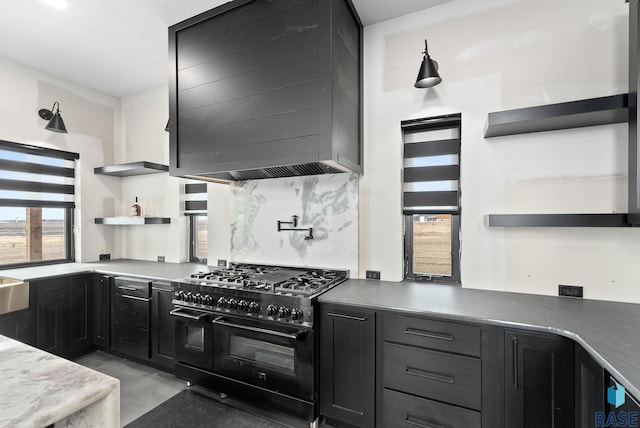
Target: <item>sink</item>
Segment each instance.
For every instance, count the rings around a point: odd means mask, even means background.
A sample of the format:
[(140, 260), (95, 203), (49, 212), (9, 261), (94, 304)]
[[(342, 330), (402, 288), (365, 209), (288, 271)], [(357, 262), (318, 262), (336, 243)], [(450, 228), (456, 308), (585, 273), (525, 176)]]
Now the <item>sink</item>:
[(0, 276), (0, 315), (29, 308), (29, 283), (21, 280)]

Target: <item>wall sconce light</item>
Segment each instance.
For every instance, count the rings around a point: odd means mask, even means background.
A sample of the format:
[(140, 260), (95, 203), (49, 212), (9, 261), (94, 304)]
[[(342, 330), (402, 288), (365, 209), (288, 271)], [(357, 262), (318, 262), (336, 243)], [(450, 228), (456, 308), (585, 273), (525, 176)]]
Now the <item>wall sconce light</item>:
[(438, 63), (430, 58), (428, 51), (427, 45), (427, 41), (425, 38), (425, 49), (423, 53), (423, 58), (416, 81), (414, 85), (417, 88), (427, 88), (432, 87), (440, 83), (442, 80), (438, 72)]
[[(42, 119), (49, 120), (48, 124), (46, 125), (45, 129), (55, 132), (62, 133), (68, 133), (63, 120), (60, 114), (59, 108), (59, 104), (56, 100), (53, 105), (51, 110), (45, 109), (40, 109), (38, 114)], [(55, 114), (53, 112), (54, 108), (56, 109)]]

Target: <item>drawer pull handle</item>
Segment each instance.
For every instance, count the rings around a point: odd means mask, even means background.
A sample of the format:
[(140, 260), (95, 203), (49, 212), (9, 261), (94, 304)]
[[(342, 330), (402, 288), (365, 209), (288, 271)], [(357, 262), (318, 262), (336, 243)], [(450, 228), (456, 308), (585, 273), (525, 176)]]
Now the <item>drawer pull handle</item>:
[(429, 423), (429, 422), (419, 419), (409, 415), (406, 416), (405, 422), (406, 424), (422, 428), (437, 428)]
[(516, 392), (519, 390), (519, 375), (518, 352), (518, 341), (514, 339), (512, 343), (512, 358), (514, 378), (513, 383), (513, 387)]
[(122, 290), (131, 291), (137, 291), (140, 289), (132, 286), (129, 286), (119, 285), (118, 288)]
[(405, 328), (405, 334), (423, 337), (433, 339), (449, 341), (453, 341), (455, 337), (453, 334), (435, 332), (416, 329), (410, 328)]
[(346, 319), (358, 321), (365, 321), (368, 319), (365, 317), (360, 317), (347, 315), (334, 313), (327, 313), (328, 316), (333, 317)]
[(455, 377), (449, 375), (445, 375), (426, 371), (410, 367), (407, 367), (405, 372), (410, 375), (428, 379), (440, 382), (454, 384), (455, 382)]
[(126, 299), (133, 300), (148, 302), (151, 300), (148, 298), (139, 297), (135, 296), (127, 295), (120, 295), (119, 297)]

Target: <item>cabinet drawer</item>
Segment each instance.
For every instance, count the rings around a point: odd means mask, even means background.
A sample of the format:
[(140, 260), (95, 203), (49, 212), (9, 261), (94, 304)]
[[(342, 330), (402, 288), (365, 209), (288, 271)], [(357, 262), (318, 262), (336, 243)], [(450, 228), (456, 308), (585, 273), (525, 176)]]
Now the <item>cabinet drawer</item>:
[(126, 295), (136, 297), (145, 298), (149, 298), (151, 289), (149, 281), (142, 280), (122, 277), (115, 277), (115, 295)]
[(395, 344), (385, 343), (384, 348), (383, 386), (392, 389), (424, 397), (477, 410), (481, 410), (481, 360), (477, 358), (456, 355)]
[(112, 338), (112, 349), (121, 352), (125, 354), (143, 359), (148, 359), (150, 355), (149, 330), (148, 330), (117, 323), (113, 325)]
[(149, 300), (145, 299), (133, 298), (125, 296), (116, 295), (114, 300), (113, 309), (113, 321), (138, 327), (140, 328), (149, 329), (150, 325), (150, 315), (149, 317), (150, 304)]
[(384, 318), (384, 341), (398, 343), (475, 356), (480, 356), (481, 348), (481, 328), (477, 326), (412, 317), (386, 314)]
[(409, 395), (390, 390), (383, 389), (383, 421), (382, 426), (386, 428), (409, 428), (413, 427), (422, 428), (451, 427), (481, 428), (481, 413), (471, 410)]

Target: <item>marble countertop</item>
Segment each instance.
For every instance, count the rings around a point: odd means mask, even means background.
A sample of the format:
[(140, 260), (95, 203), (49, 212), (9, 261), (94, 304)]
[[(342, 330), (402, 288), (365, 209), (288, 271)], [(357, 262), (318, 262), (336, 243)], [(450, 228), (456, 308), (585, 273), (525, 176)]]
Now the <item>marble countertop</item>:
[(372, 309), (393, 310), (432, 317), (521, 328), (556, 334), (573, 339), (587, 351), (636, 398), (640, 398), (640, 305), (636, 304), (492, 291), (468, 289), (450, 285), (408, 281), (396, 282), (351, 279), (321, 295), (318, 299), (324, 303), (352, 305)]
[[(19, 426), (32, 427), (44, 427), (65, 419), (102, 400), (110, 395), (119, 396), (119, 380), (19, 342), (0, 335), (0, 426), (5, 427)], [(110, 415), (102, 415), (104, 421), (119, 421), (119, 406), (116, 399)]]

